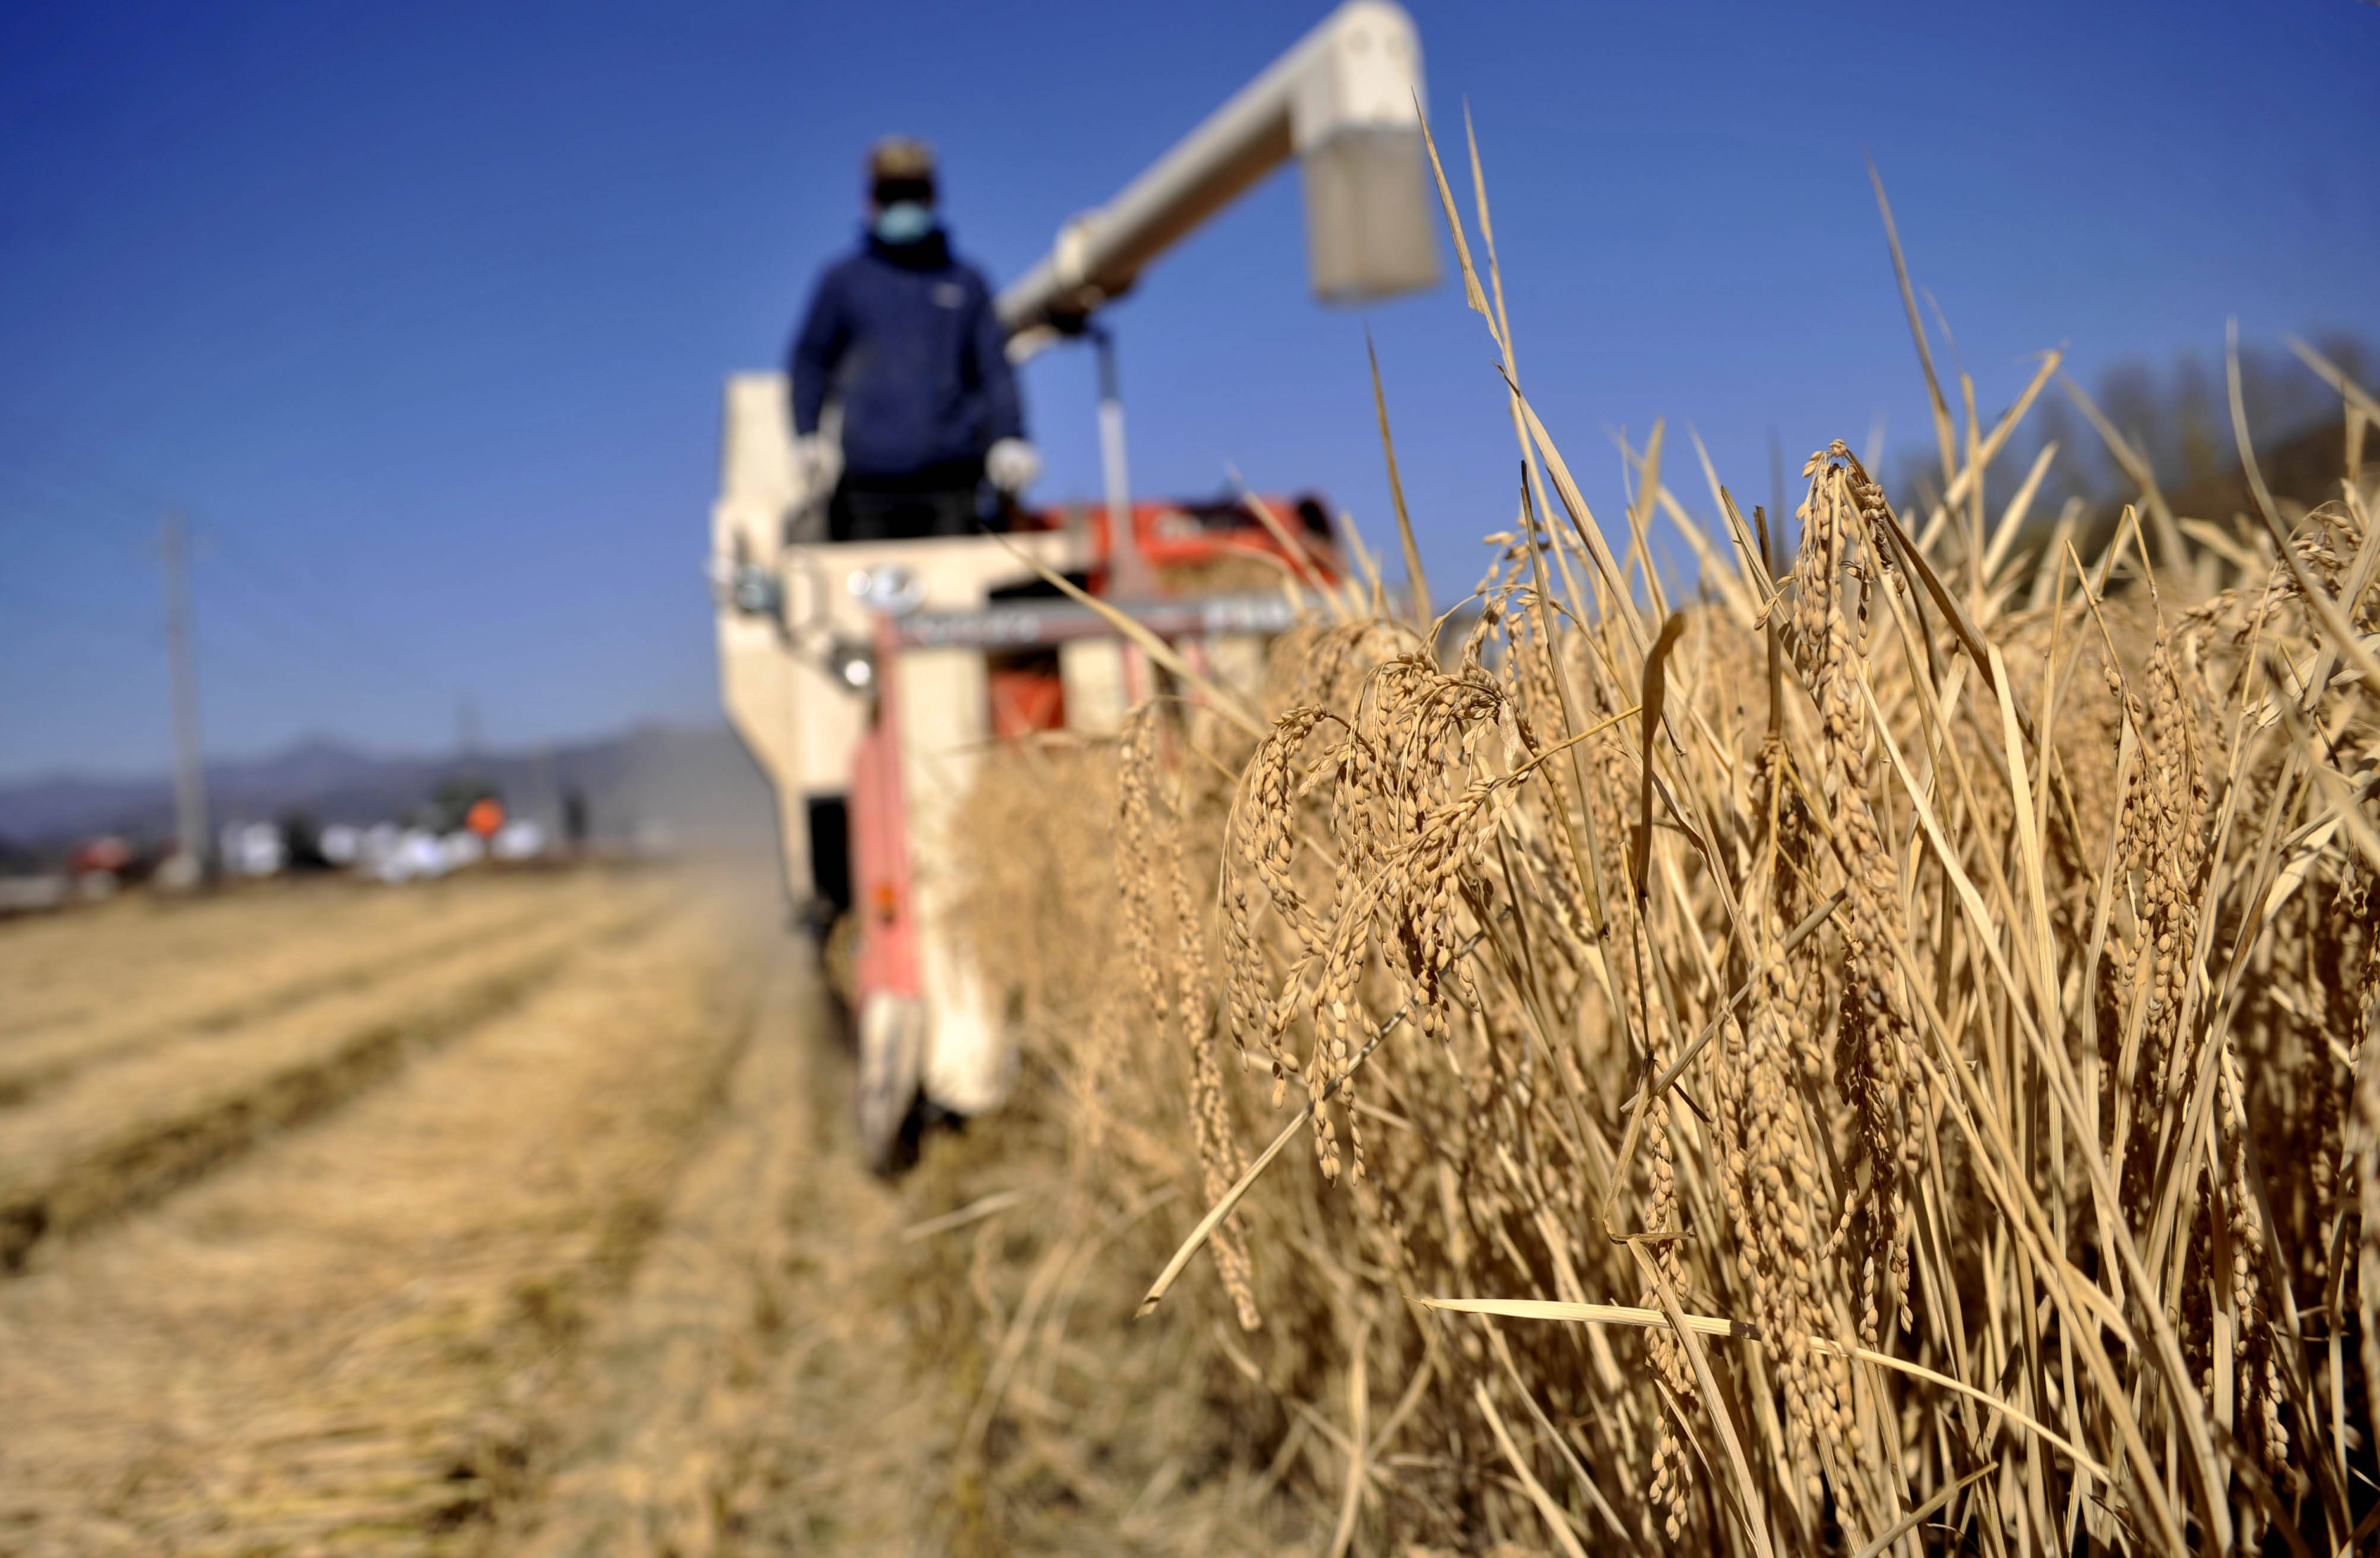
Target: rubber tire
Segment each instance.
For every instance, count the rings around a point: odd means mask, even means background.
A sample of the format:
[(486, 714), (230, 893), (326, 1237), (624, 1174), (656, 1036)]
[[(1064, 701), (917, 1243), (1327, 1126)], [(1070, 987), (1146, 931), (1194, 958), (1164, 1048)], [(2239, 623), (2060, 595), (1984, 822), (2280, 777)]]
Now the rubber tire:
[(918, 1101), (918, 1076), (924, 1039), (924, 1009), (920, 1000), (877, 992), (867, 996), (860, 1011), (855, 1097), (857, 1131), (865, 1159), (875, 1173), (889, 1174), (898, 1165), (905, 1127)]

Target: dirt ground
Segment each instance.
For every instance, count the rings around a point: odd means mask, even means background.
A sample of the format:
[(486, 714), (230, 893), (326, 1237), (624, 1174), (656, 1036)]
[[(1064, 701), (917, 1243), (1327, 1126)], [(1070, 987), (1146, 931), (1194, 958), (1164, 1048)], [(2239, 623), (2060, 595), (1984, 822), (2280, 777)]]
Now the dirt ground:
[[(891, 1185), (859, 1169), (847, 1122), (848, 1065), (812, 964), (765, 887), (688, 867), (469, 877), (403, 890), (298, 882), (180, 905), (134, 897), (0, 931), (0, 1553), (651, 1553), (1137, 1550), (1198, 1514), (1180, 1498), (1184, 1467), (1046, 1434), (1048, 1467), (1009, 1455), (1015, 1414), (1068, 1415), (1066, 1382), (1025, 1378), (1006, 1320), (1059, 1295), (1118, 1346), (1117, 1298), (1145, 1278), (1087, 1244), (1046, 1247), (1000, 1215), (1030, 1194), (1034, 1144), (996, 1119), (929, 1142), (919, 1168)], [(1094, 1388), (1105, 1360), (1094, 1347), (1076, 1359)]]

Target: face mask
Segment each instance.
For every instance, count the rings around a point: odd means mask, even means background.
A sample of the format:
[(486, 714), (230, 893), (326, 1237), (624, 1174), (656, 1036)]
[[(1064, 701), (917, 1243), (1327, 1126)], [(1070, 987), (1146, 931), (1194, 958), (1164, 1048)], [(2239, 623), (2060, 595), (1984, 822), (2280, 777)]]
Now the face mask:
[(885, 243), (897, 246), (917, 242), (934, 230), (935, 219), (930, 208), (918, 202), (903, 200), (882, 208), (875, 217), (873, 227), (876, 236)]

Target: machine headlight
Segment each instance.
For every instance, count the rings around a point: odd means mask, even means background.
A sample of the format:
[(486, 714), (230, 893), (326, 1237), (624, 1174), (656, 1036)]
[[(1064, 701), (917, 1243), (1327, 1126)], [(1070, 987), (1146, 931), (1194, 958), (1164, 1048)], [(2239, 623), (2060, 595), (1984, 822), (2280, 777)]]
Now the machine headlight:
[(857, 644), (839, 643), (832, 651), (831, 663), (835, 675), (847, 688), (856, 692), (865, 692), (873, 686), (876, 671), (873, 655), (868, 648)]
[(783, 592), (780, 581), (772, 570), (749, 563), (735, 565), (729, 581), (730, 598), (737, 610), (747, 615), (775, 617), (781, 615)]
[(925, 590), (923, 582), (915, 570), (902, 564), (885, 564), (870, 569), (853, 571), (845, 584), (850, 594), (869, 611), (893, 616), (907, 615), (923, 604)]

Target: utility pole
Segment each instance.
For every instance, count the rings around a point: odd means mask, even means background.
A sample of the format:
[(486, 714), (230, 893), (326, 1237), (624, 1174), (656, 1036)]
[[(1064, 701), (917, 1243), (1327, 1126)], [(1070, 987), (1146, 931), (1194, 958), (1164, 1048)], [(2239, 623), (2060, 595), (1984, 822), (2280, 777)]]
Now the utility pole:
[(188, 529), (181, 516), (168, 510), (161, 520), (160, 551), (164, 576), (175, 733), (176, 826), (182, 848), (198, 868), (199, 880), (210, 877), (213, 853), (211, 845), (196, 671), (193, 655)]

